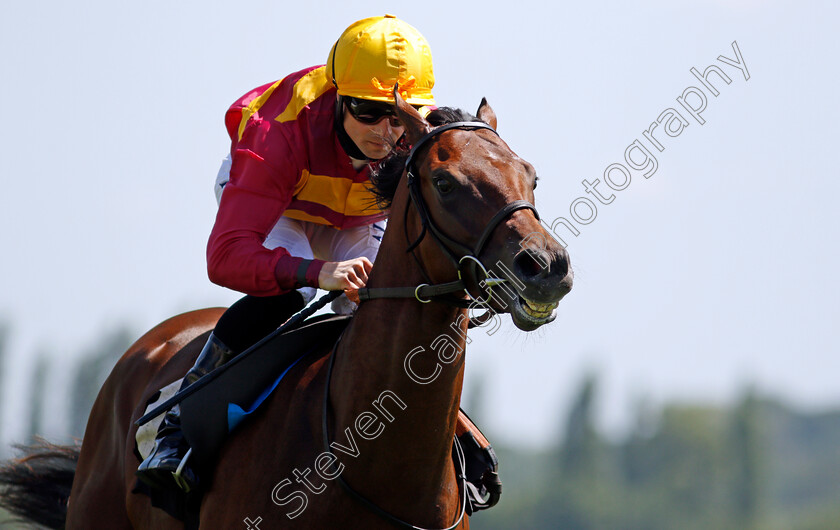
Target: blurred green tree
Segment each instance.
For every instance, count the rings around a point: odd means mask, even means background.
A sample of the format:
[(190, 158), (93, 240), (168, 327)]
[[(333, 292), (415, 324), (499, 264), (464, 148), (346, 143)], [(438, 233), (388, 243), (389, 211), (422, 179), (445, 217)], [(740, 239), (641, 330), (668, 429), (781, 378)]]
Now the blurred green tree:
[(28, 401), (29, 409), (29, 423), (27, 429), (28, 439), (32, 440), (39, 435), (43, 435), (44, 431), (45, 407), (45, 398), (47, 386), (47, 379), (50, 365), (48, 355), (43, 351), (38, 354), (36, 363), (32, 373), (32, 379), (30, 389), (30, 396)]
[(565, 423), (564, 436), (559, 456), (560, 470), (564, 477), (577, 478), (588, 476), (593, 478), (597, 473), (597, 469), (599, 457), (599, 438), (595, 426), (595, 413), (594, 404), (597, 387), (597, 379), (594, 373), (588, 373), (583, 379)]
[[(5, 384), (7, 344), (8, 337), (10, 332), (10, 328), (7, 322), (3, 321), (0, 321), (0, 396), (5, 390)], [(2, 415), (2, 407), (0, 407), (0, 437), (2, 437), (3, 416)]]
[(90, 411), (102, 385), (116, 363), (136, 337), (124, 326), (102, 336), (101, 340), (88, 349), (82, 356), (76, 370), (71, 388), (71, 395), (68, 400), (69, 406), (69, 435), (75, 437), (82, 438)]
[(761, 484), (763, 467), (761, 441), (760, 405), (753, 389), (748, 389), (733, 409), (730, 436), (731, 441), (732, 503), (733, 514), (736, 523), (745, 530), (757, 527), (762, 496)]

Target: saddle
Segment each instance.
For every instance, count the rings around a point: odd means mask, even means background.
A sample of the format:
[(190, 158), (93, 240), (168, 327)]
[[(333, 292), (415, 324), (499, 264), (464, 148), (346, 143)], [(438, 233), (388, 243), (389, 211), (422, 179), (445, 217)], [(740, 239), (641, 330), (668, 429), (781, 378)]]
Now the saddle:
[(180, 405), (182, 431), (193, 452), (190, 458), (201, 466), (211, 463), (230, 432), (242, 421), (262, 404), (292, 367), (311, 353), (332, 346), (350, 321), (351, 316), (330, 315), (305, 322), (299, 327), (275, 337), (244, 359), (227, 369), (213, 382), (183, 400)]
[[(182, 431), (192, 450), (190, 461), (200, 469), (206, 470), (212, 467), (216, 456), (230, 433), (265, 401), (293, 366), (310, 354), (332, 346), (350, 321), (351, 316), (325, 315), (304, 321), (300, 326), (273, 338), (238, 362), (228, 367), (213, 381), (180, 402)], [(498, 477), (498, 461), (492, 448), (482, 433), (462, 411), (456, 434), (464, 454), (468, 504), (467, 513), (489, 508), (498, 502), (501, 491), (501, 482)], [(154, 504), (194, 527), (201, 499), (191, 492), (187, 498), (172, 498), (182, 496), (180, 491), (158, 492), (149, 490), (138, 483), (134, 490), (150, 495)], [(181, 381), (177, 381), (157, 393), (155, 402), (162, 401), (174, 392)], [(145, 458), (144, 445), (150, 447), (149, 442), (142, 442), (138, 431), (137, 455)], [(152, 436), (158, 422), (150, 422)], [(152, 410), (157, 403), (149, 403), (146, 410)], [(453, 449), (453, 457), (457, 469), (459, 465)]]

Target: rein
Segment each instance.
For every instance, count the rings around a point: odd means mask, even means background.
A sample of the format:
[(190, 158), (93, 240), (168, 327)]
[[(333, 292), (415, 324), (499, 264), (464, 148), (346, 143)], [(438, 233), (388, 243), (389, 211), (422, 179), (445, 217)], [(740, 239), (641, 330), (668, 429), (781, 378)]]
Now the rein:
[[(427, 229), (458, 270), (458, 280), (441, 284), (427, 283), (412, 287), (378, 288), (363, 288), (358, 290), (359, 301), (381, 298), (415, 298), (420, 302), (442, 301), (463, 308), (469, 308), (474, 301), (467, 289), (461, 265), (466, 262), (475, 279), (475, 269), (480, 268), (484, 276), (482, 282), (488, 289), (489, 295), (485, 303), (492, 298), (492, 287), (508, 280), (490, 277), (486, 269), (478, 258), (494, 229), (511, 213), (520, 209), (531, 209), (539, 220), (538, 212), (531, 203), (523, 200), (511, 202), (498, 211), (485, 228), (473, 250), (446, 235), (436, 224), (428, 213), (428, 209), (419, 188), (419, 180), (415, 175), (413, 169), (414, 156), (423, 145), (440, 133), (453, 129), (469, 130), (488, 129), (498, 136), (497, 132), (488, 124), (478, 121), (448, 123), (432, 130), (422, 137), (411, 149), (405, 165), (411, 202), (419, 213), (423, 227), (422, 235), (406, 250), (412, 252), (425, 236)], [(274, 337), (291, 328), (340, 295), (341, 290), (329, 293), (294, 316), (282, 326), (228, 362), (177, 393), (135, 422), (138, 426), (146, 423), (200, 389)], [(492, 316), (492, 310), (478, 317), (470, 319), (470, 327), (481, 325)], [(464, 253), (461, 258), (457, 258), (448, 245), (459, 247)], [(466, 299), (448, 296), (463, 290), (467, 295)], [(428, 275), (420, 264), (423, 275), (428, 279)]]

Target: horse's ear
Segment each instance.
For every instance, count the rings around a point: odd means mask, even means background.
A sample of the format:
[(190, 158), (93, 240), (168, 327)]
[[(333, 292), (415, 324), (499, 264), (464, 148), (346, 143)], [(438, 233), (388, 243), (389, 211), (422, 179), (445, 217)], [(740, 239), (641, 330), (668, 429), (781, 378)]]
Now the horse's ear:
[(497, 128), (497, 121), (496, 114), (490, 106), (486, 99), (487, 98), (482, 98), (477, 113), (477, 117), (482, 121), (488, 124), (495, 129)]
[(414, 107), (404, 101), (398, 91), (398, 84), (394, 84), (394, 92), (397, 116), (405, 127), (405, 132), (408, 142), (413, 145), (432, 129), (431, 125), (426, 121)]

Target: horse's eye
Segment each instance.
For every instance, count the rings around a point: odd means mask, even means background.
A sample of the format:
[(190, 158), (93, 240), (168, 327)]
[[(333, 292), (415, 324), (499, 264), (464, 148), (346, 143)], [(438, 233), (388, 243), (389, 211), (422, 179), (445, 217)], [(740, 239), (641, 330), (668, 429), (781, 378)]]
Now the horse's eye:
[(540, 177), (535, 177), (533, 187), (534, 191), (536, 189), (538, 184), (539, 178)]
[(448, 179), (438, 177), (434, 181), (435, 186), (440, 193), (443, 194), (449, 193), (453, 188), (452, 184)]

